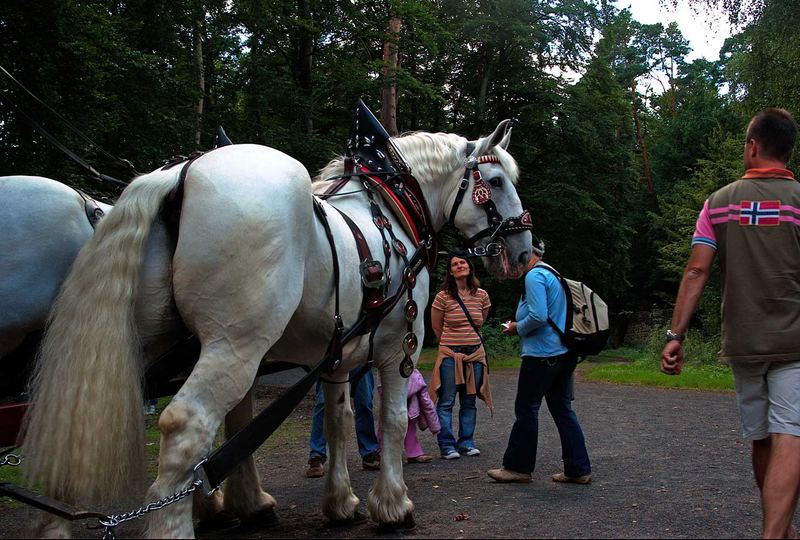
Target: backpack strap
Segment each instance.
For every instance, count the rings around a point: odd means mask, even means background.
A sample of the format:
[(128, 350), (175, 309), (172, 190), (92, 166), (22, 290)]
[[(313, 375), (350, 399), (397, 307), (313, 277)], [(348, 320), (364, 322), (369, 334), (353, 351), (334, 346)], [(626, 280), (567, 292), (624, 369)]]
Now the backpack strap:
[[(574, 307), (571, 292), (566, 281), (555, 269), (548, 265), (543, 263), (540, 263), (535, 266), (546, 270), (553, 274), (558, 280), (565, 294), (566, 306), (566, 315), (565, 330), (571, 329), (573, 325), (573, 315)], [(559, 336), (563, 344), (569, 348), (565, 334), (549, 316), (548, 317), (547, 321), (551, 327)]]

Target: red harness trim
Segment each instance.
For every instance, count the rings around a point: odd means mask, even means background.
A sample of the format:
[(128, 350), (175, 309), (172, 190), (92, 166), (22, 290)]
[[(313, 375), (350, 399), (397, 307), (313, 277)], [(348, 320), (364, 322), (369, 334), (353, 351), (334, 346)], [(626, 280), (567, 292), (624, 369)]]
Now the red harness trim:
[[(379, 190), (384, 198), (390, 206), (392, 211), (399, 220), (405, 230), (413, 240), (415, 247), (421, 243), (421, 235), (418, 230), (412, 216), (398, 196), (388, 187), (384, 181), (375, 176), (367, 176)], [(420, 202), (412, 200), (409, 196), (410, 194), (407, 190), (404, 194), (409, 203), (418, 210), (423, 210), (419, 208)], [(360, 168), (362, 173), (371, 173), (363, 164)], [(419, 212), (419, 217), (423, 220), (427, 219), (423, 212)]]

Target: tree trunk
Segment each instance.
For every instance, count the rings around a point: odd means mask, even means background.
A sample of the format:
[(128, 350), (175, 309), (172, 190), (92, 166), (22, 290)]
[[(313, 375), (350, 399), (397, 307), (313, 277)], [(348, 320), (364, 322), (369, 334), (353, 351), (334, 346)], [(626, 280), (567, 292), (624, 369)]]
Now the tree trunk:
[(489, 83), (492, 72), (492, 51), (489, 46), (483, 45), (481, 65), (480, 76), (480, 82), (479, 93), (477, 101), (477, 114), (479, 126), (481, 132), (485, 128), (486, 104)]
[(205, 90), (204, 62), (203, 55), (202, 39), (204, 16), (205, 11), (202, 4), (198, 5), (193, 18), (194, 60), (195, 88), (197, 97), (194, 108), (195, 123), (194, 138), (195, 147), (200, 149), (204, 108)]
[(313, 115), (312, 111), (313, 91), (312, 78), (314, 39), (313, 32), (309, 29), (311, 21), (311, 15), (308, 0), (298, 0), (298, 9), (299, 17), (305, 21), (299, 32), (299, 42), (297, 64), (298, 83), (302, 92), (306, 102), (305, 113), (305, 131), (307, 135), (313, 134)]
[(632, 79), (631, 84), (632, 114), (634, 121), (637, 140), (640, 146), (642, 155), (643, 173), (654, 208), (656, 200), (655, 197), (654, 187), (648, 161), (646, 144), (642, 132), (636, 105), (636, 83), (635, 79)]
[(398, 135), (397, 120), (397, 81), (396, 77), (398, 65), (398, 46), (399, 34), (402, 22), (399, 17), (394, 16), (390, 19), (387, 38), (384, 44), (383, 56), (384, 66), (384, 82), (382, 94), (381, 120), (388, 133), (392, 136)]

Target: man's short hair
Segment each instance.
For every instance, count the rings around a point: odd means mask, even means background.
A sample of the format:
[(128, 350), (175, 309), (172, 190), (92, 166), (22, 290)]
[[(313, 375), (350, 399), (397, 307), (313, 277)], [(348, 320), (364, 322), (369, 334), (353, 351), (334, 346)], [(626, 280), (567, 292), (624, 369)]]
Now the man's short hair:
[(794, 119), (788, 111), (778, 108), (767, 108), (754, 116), (747, 131), (746, 141), (753, 139), (757, 141), (763, 154), (767, 157), (787, 163), (790, 159), (797, 135), (798, 127)]

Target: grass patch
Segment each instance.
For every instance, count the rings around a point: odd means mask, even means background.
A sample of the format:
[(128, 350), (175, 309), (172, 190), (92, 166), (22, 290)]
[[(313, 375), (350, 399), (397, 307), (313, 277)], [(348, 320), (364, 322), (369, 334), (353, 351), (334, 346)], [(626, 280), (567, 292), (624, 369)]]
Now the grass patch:
[(646, 351), (627, 347), (605, 351), (600, 356), (588, 359), (581, 367), (584, 378), (587, 380), (660, 387), (711, 390), (734, 390), (733, 377), (729, 366), (716, 362), (686, 362), (680, 376), (672, 376), (661, 373), (659, 369), (660, 358)]
[[(0, 482), (9, 482), (17, 485), (21, 485), (21, 471), (19, 467), (5, 466), (0, 467)], [(0, 497), (0, 508), (14, 508), (22, 506), (24, 505), (9, 497)], [(17, 449), (14, 454), (19, 456), (22, 453)]]

